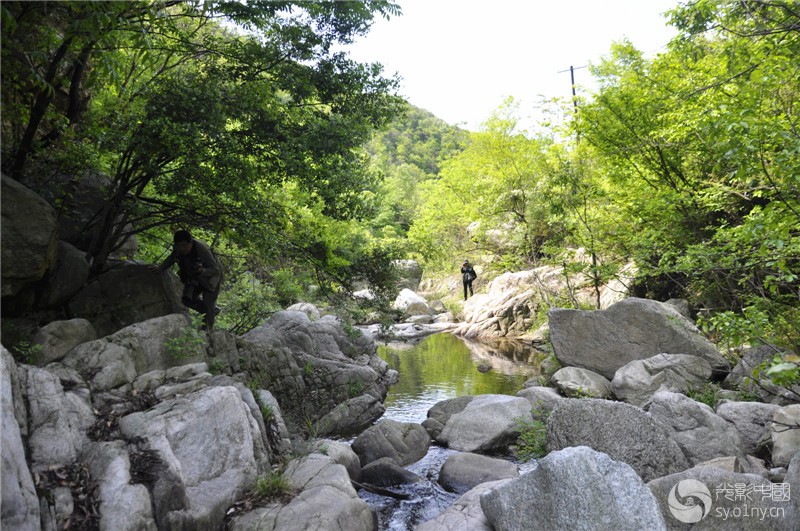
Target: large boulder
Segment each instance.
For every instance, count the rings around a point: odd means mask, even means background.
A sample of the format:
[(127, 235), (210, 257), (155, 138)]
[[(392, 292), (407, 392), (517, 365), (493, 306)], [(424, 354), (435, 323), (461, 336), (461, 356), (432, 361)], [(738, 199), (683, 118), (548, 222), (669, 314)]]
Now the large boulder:
[(130, 457), (126, 445), (123, 441), (90, 443), (82, 454), (82, 460), (87, 463), (91, 475), (97, 482), (96, 495), (101, 507), (99, 522), (100, 529), (127, 531), (156, 531), (156, 524), (149, 491), (144, 484), (132, 484)]
[(33, 338), (33, 343), (42, 347), (41, 353), (37, 356), (36, 363), (43, 366), (51, 362), (60, 360), (72, 349), (80, 344), (95, 340), (97, 336), (96, 331), (88, 320), (77, 318), (68, 320), (50, 322), (39, 330)]
[(734, 456), (744, 460), (745, 458), (740, 437), (735, 427), (716, 414), (708, 405), (697, 402), (681, 394), (664, 391), (660, 391), (654, 395), (649, 408), (650, 415), (668, 428), (672, 438), (680, 447), (689, 462), (693, 465), (719, 457)]
[(246, 370), (264, 389), (268, 389), (278, 399), (287, 424), (294, 426), (303, 426), (311, 422), (318, 435), (349, 435), (364, 430), (382, 415), (385, 409), (382, 403), (397, 374), (378, 355), (375, 341), (354, 329), (346, 329), (335, 316), (325, 316), (312, 322), (305, 312), (283, 311), (275, 314), (263, 324), (243, 335), (238, 343), (240, 357), (245, 360)]
[(494, 531), (481, 508), (480, 499), (483, 494), (512, 480), (510, 478), (483, 483), (470, 490), (459, 498), (450, 506), (433, 519), (422, 523), (415, 527), (415, 531)]
[(258, 424), (236, 387), (208, 387), (177, 398), (164, 401), (146, 411), (129, 414), (119, 420), (119, 430), (126, 439), (143, 438), (164, 463), (164, 470), (154, 487), (154, 492), (170, 493), (169, 496), (153, 496), (156, 518), (159, 528), (181, 529), (220, 528), (227, 509), (249, 489), (253, 488), (258, 477), (269, 469), (268, 451), (263, 442)]
[(397, 287), (401, 289), (408, 289), (415, 292), (419, 287), (421, 280), (423, 271), (419, 263), (414, 260), (394, 260), (392, 264), (398, 277)]
[(26, 380), (29, 421), (29, 429), (28, 445), (33, 472), (37, 472), (46, 468), (71, 465), (78, 458), (84, 446), (88, 441), (86, 431), (94, 424), (96, 419), (91, 405), (85, 397), (74, 390), (65, 390), (58, 376), (49, 370), (31, 367), (26, 370), (27, 375)]
[[(483, 337), (521, 337), (532, 338), (530, 331), (536, 319), (537, 308), (548, 301), (562, 296), (571, 290), (580, 302), (593, 304), (596, 299), (593, 288), (583, 287), (574, 292), (571, 287), (585, 285), (584, 279), (575, 275), (567, 279), (562, 267), (552, 266), (543, 266), (532, 270), (504, 273), (493, 279), (486, 285), (486, 289), (467, 300), (464, 305), (462, 323), (456, 328), (455, 333), (468, 338)], [(630, 277), (635, 269), (631, 264), (623, 269), (620, 274), (620, 281), (611, 281), (608, 285), (601, 288), (601, 303), (603, 307), (626, 296)], [(457, 291), (461, 287), (459, 283), (449, 286), (449, 291)]]
[(85, 318), (93, 324), (100, 337), (111, 334), (125, 327), (153, 318), (187, 311), (181, 302), (182, 289), (176, 275), (171, 273), (153, 274), (146, 265), (130, 262), (119, 262), (93, 279), (68, 302), (69, 313), (74, 317)]
[(495, 529), (511, 530), (548, 530), (559, 529), (582, 530), (609, 529), (644, 529), (653, 530), (666, 529), (665, 523), (654, 495), (629, 465), (612, 459), (607, 455), (583, 446), (552, 452), (540, 461), (536, 469), (483, 494), (481, 498), (481, 506), (488, 520)]
[(312, 444), (311, 451), (325, 455), (332, 458), (335, 463), (345, 466), (349, 476), (354, 481), (359, 481), (361, 476), (361, 466), (359, 457), (352, 449), (351, 445), (345, 442), (328, 439), (317, 439)]
[(202, 361), (206, 358), (205, 343), (194, 345), (179, 342), (189, 329), (189, 322), (183, 314), (172, 314), (131, 325), (103, 338), (81, 344), (72, 349), (63, 359), (64, 365), (75, 369), (89, 381), (96, 390), (107, 390), (130, 383), (139, 375), (148, 372)]
[(371, 462), (362, 468), (362, 477), (361, 481), (365, 484), (377, 487), (391, 487), (414, 483), (422, 482), (423, 480), (420, 476), (404, 468), (393, 459), (389, 457), (383, 457)]
[(769, 531), (788, 531), (796, 529), (796, 520), (790, 499), (793, 499), (794, 489), (788, 490), (758, 475), (732, 472), (715, 467), (698, 467), (650, 481), (647, 485), (654, 495), (669, 530), (727, 531), (734, 530), (748, 531), (754, 529)]
[[(105, 174), (87, 172), (81, 175), (48, 173), (44, 179), (33, 176), (31, 185), (52, 205), (59, 205), (58, 227), (60, 239), (65, 241), (80, 249), (88, 249), (102, 228), (97, 222), (98, 216), (108, 203), (108, 191), (113, 188), (113, 179)], [(111, 256), (133, 257), (138, 247), (136, 236), (130, 236), (120, 247), (113, 252)], [(129, 234), (133, 227), (129, 223), (123, 230)]]
[(2, 297), (17, 295), (23, 287), (43, 278), (46, 272), (54, 267), (56, 263), (58, 246), (58, 232), (55, 210), (41, 197), (17, 181), (2, 174), (2, 189), (0, 194), (2, 223), (2, 237), (0, 244), (2, 259)]
[(444, 400), (437, 403), (427, 411), (427, 417), (422, 424), (434, 440), (440, 435), (450, 417), (464, 410), (469, 403), (474, 399), (474, 396), (467, 395), (465, 396)]
[(519, 477), (519, 472), (516, 465), (509, 461), (472, 453), (463, 453), (459, 452), (448, 457), (440, 470), (438, 481), (446, 490), (457, 493), (462, 494), (479, 485), (486, 482)]
[(318, 454), (311, 454), (290, 462), (283, 475), (292, 489), (299, 492), (288, 503), (282, 502), (272, 503), (266, 507), (256, 509), (235, 517), (228, 527), (232, 531), (296, 531), (338, 529), (352, 531), (375, 531), (377, 527), (377, 518), (374, 512), (358, 495), (352, 485), (345, 467), (336, 463), (329, 457)]
[(0, 487), (0, 508), (0, 528), (24, 531), (38, 531), (40, 527), (40, 511), (39, 502), (32, 476), (27, 463), (19, 425), (16, 418), (13, 391), (12, 373), (16, 374), (17, 369), (12, 357), (4, 347), (0, 347), (0, 415), (2, 426), (0, 445), (0, 458), (2, 466), (2, 483)]
[(772, 461), (775, 466), (787, 466), (796, 452), (800, 451), (800, 404), (795, 404), (782, 407), (773, 414), (771, 429), (772, 447)]
[(769, 363), (777, 356), (782, 356), (789, 353), (782, 351), (768, 345), (743, 350), (740, 360), (725, 379), (723, 385), (728, 388), (755, 395), (760, 401), (782, 405), (794, 403), (800, 395), (800, 385), (794, 385), (791, 389), (777, 385), (767, 376), (763, 370), (759, 371), (757, 376), (754, 374), (759, 367)]
[(366, 465), (381, 458), (386, 457), (393, 459), (397, 464), (403, 466), (414, 463), (425, 456), (430, 446), (430, 438), (424, 427), (415, 423), (403, 423), (389, 419), (386, 419), (367, 429), (352, 442), (352, 450), (358, 455), (362, 466)]
[(716, 414), (734, 426), (739, 433), (742, 449), (746, 455), (755, 455), (760, 452), (760, 447), (764, 441), (769, 439), (773, 415), (781, 406), (756, 402), (745, 402), (725, 401), (717, 406)]
[(617, 370), (611, 383), (613, 392), (618, 399), (643, 408), (648, 405), (655, 391), (664, 390), (675, 392), (686, 393), (691, 389), (703, 385), (712, 375), (711, 365), (706, 360), (697, 356), (682, 354), (660, 354), (650, 358), (632, 361)]
[(436, 439), (438, 443), (459, 451), (486, 453), (504, 449), (516, 439), (520, 421), (532, 421), (530, 402), (523, 398), (504, 395), (478, 395), (471, 400), (462, 411), (449, 417), (442, 431)]
[(531, 403), (531, 410), (534, 420), (546, 420), (558, 402), (565, 398), (551, 387), (533, 386), (520, 390), (516, 395), (525, 398)]
[(48, 273), (38, 301), (37, 306), (45, 308), (55, 308), (65, 303), (83, 287), (89, 277), (90, 267), (85, 257), (85, 253), (65, 242), (59, 241), (57, 259), (53, 270)]
[(604, 377), (592, 371), (576, 367), (563, 367), (551, 376), (551, 383), (565, 395), (571, 397), (611, 398), (613, 396), (611, 382)]
[(405, 288), (400, 291), (393, 304), (393, 308), (401, 312), (404, 316), (409, 317), (424, 315), (434, 316), (437, 313), (430, 307), (425, 299), (410, 289)]
[(664, 425), (653, 419), (641, 409), (628, 404), (595, 399), (564, 399), (556, 405), (547, 421), (547, 451), (555, 451), (574, 446), (587, 446), (609, 455), (613, 459), (627, 463), (646, 481), (686, 469), (689, 465), (680, 448), (670, 437), (670, 433)]
[(599, 373), (612, 380), (617, 370), (631, 361), (649, 358), (658, 354), (688, 354), (704, 358), (715, 372), (726, 373), (729, 369), (728, 363), (719, 353), (713, 344), (704, 337), (691, 321), (685, 318), (672, 306), (652, 300), (629, 298), (615, 304), (605, 310), (587, 311), (583, 310), (553, 309), (549, 311), (550, 335), (556, 357), (562, 365), (582, 367)]

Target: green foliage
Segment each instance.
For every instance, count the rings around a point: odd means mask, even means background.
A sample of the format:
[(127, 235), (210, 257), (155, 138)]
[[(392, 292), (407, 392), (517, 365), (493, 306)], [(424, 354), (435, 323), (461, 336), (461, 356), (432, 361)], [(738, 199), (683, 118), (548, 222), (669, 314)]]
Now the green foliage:
[(209, 360), (208, 365), (209, 372), (214, 375), (221, 374), (224, 372), (228, 365), (226, 361), (220, 358), (216, 357)]
[(39, 344), (33, 344), (27, 340), (19, 340), (12, 346), (10, 350), (15, 360), (22, 363), (35, 365), (43, 351), (43, 345)]
[(773, 359), (771, 363), (766, 364), (766, 367), (762, 368), (764, 374), (771, 379), (774, 384), (783, 387), (790, 388), (800, 383), (800, 356), (793, 354), (787, 354), (785, 355), (776, 355)]
[(259, 502), (265, 502), (279, 499), (290, 494), (292, 490), (288, 480), (280, 473), (272, 471), (266, 476), (258, 479), (255, 489), (255, 494)]
[(547, 415), (543, 415), (540, 410), (533, 409), (531, 412), (534, 420), (516, 419), (517, 430), (519, 433), (516, 444), (516, 454), (518, 458), (524, 462), (543, 457), (547, 454), (546, 441), (547, 430), (546, 429), (546, 423)]
[(184, 360), (197, 357), (202, 357), (205, 353), (206, 339), (204, 334), (198, 330), (199, 325), (196, 319), (191, 326), (185, 327), (179, 335), (173, 338), (166, 340), (164, 345), (167, 354), (172, 358), (178, 360)]
[(272, 423), (275, 419), (275, 414), (271, 406), (267, 404), (260, 404), (260, 408), (263, 420), (268, 425)]
[[(275, 277), (274, 295), (281, 304), (297, 298), (299, 273), (315, 274), (317, 284), (343, 284), (350, 270), (369, 263), (375, 247), (357, 236), (368, 229), (352, 222), (370, 213), (362, 196), (377, 190), (377, 178), (360, 149), (375, 129), (398, 113), (397, 80), (383, 77), (380, 65), (359, 64), (332, 47), (366, 33), (376, 15), (387, 17), (400, 11), (394, 3), (379, 1), (365, 3), (254, 2), (246, 5), (234, 2), (74, 2), (53, 4), (13, 2), (3, 3), (3, 109), (14, 110), (3, 122), (3, 168), (16, 177), (64, 174), (76, 180), (99, 172), (109, 176), (104, 208), (92, 220), (95, 236), (89, 252), (95, 273), (101, 271), (108, 257), (133, 231), (158, 238), (176, 228), (206, 229), (218, 240), (266, 261)], [(231, 326), (243, 331), (266, 310), (245, 302)], [(74, 209), (76, 199), (41, 181), (58, 208)], [(55, 91), (69, 92), (68, 104), (56, 104)], [(39, 76), (32, 92), (31, 76)]]
[(720, 389), (719, 385), (708, 382), (702, 385), (691, 387), (687, 389), (687, 396), (695, 401), (703, 403), (715, 410), (720, 400)]
[(359, 381), (351, 381), (347, 383), (347, 389), (349, 398), (354, 398), (360, 395), (364, 390), (364, 386), (363, 382)]

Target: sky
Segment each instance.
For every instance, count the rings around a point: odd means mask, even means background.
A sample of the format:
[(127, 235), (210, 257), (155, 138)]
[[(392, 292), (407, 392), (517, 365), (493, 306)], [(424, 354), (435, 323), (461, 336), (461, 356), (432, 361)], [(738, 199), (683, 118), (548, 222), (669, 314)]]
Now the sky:
[(414, 105), (427, 110), (449, 123), (475, 131), (509, 95), (519, 103), (521, 112), (533, 108), (541, 95), (548, 97), (571, 97), (571, 88), (569, 67), (573, 65), (578, 91), (591, 89), (592, 85), (588, 69), (579, 67), (598, 62), (609, 53), (612, 43), (626, 38), (647, 55), (652, 56), (662, 50), (675, 33), (661, 14), (677, 5), (678, 0), (397, 0), (403, 12), (401, 16), (377, 20), (368, 35), (347, 48), (353, 58), (362, 62), (381, 62), (387, 75), (398, 73), (402, 79), (399, 93)]

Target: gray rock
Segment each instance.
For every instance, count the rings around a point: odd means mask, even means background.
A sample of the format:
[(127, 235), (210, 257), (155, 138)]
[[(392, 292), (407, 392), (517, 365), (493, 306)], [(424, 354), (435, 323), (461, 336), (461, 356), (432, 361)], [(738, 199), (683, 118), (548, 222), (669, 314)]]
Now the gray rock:
[(547, 425), (547, 451), (555, 451), (574, 446), (586, 446), (607, 454), (613, 459), (627, 463), (646, 481), (686, 469), (689, 465), (680, 448), (670, 437), (670, 433), (664, 425), (653, 419), (639, 408), (628, 404), (595, 399), (564, 399), (558, 403), (549, 417)]
[(385, 411), (385, 407), (380, 399), (370, 395), (360, 395), (339, 404), (324, 416), (314, 422), (313, 429), (317, 434), (324, 435), (338, 434), (344, 436), (358, 433), (372, 424), (374, 420), (381, 417)]
[(85, 257), (85, 253), (65, 242), (59, 241), (57, 259), (53, 270), (47, 274), (45, 284), (38, 302), (38, 306), (48, 308), (55, 308), (65, 303), (83, 287), (89, 277), (90, 267)]
[(671, 306), (679, 312), (683, 316), (687, 319), (691, 320), (692, 318), (690, 305), (686, 299), (669, 299), (664, 303)]
[(420, 424), (412, 423), (403, 423), (388, 419), (382, 421), (366, 430), (353, 441), (352, 449), (359, 457), (362, 467), (383, 457), (389, 457), (402, 466), (414, 463), (426, 455), (430, 445), (430, 438), (427, 432)]
[(458, 494), (462, 494), (483, 483), (504, 479), (510, 479), (520, 476), (516, 465), (509, 461), (471, 453), (457, 453), (448, 457), (440, 470), (438, 482), (447, 490)]
[(73, 348), (83, 343), (95, 340), (97, 337), (96, 332), (90, 322), (84, 319), (77, 318), (68, 320), (50, 322), (39, 330), (33, 338), (34, 344), (42, 345), (42, 351), (37, 360), (37, 364), (41, 366), (61, 359)]
[(459, 498), (449, 507), (433, 519), (425, 522), (415, 527), (415, 531), (495, 531), (487, 519), (480, 505), (480, 499), (483, 494), (510, 481), (510, 478), (481, 484), (473, 488)]
[(450, 399), (444, 400), (437, 403), (428, 410), (427, 417), (438, 422), (443, 426), (444, 426), (452, 415), (462, 412), (475, 397), (470, 395), (468, 395)]
[(74, 392), (65, 392), (58, 377), (46, 369), (30, 367), (27, 371), (27, 392), (30, 435), (28, 441), (32, 469), (36, 471), (52, 466), (65, 466), (73, 463), (78, 457), (84, 445), (88, 441), (85, 431), (95, 423), (95, 417), (89, 403)]
[(106, 391), (133, 382), (136, 377), (135, 359), (131, 351), (127, 348), (118, 344), (109, 342), (105, 340), (95, 340), (80, 345), (74, 348), (64, 360), (65, 365), (78, 371), (83, 377), (87, 378), (96, 391)]
[(146, 411), (133, 413), (120, 419), (119, 428), (125, 438), (142, 437), (164, 462), (164, 473), (155, 487), (153, 499), (159, 528), (216, 528), (220, 526), (230, 505), (256, 484), (256, 478), (269, 468), (268, 450), (264, 447), (258, 425), (236, 387), (211, 387), (186, 396), (165, 401)]
[(408, 289), (415, 292), (419, 287), (423, 273), (422, 268), (416, 260), (394, 260), (392, 264), (398, 277), (397, 287), (400, 289)]
[(398, 486), (406, 484), (421, 482), (422, 478), (416, 474), (400, 466), (394, 459), (387, 457), (382, 457), (364, 466), (361, 471), (362, 473), (361, 483), (383, 488)]
[(461, 412), (453, 415), (448, 419), (443, 430), (436, 441), (454, 450), (470, 452), (489, 452), (504, 449), (517, 439), (519, 421), (532, 421), (530, 402), (523, 398), (504, 395), (480, 395), (474, 397)]
[[(256, 398), (262, 409), (268, 408), (271, 415), (270, 419), (264, 418), (266, 434), (270, 446), (277, 450), (280, 455), (288, 455), (291, 451), (291, 444), (290, 435), (282, 414), (278, 401), (269, 391), (263, 390), (258, 390), (256, 394)], [(352, 454), (349, 446), (339, 442), (339, 444), (331, 444), (334, 458), (339, 464), (346, 464), (340, 460), (344, 451), (340, 446), (346, 446), (348, 451)], [(357, 458), (353, 453), (353, 459), (358, 462)], [(348, 471), (352, 470), (348, 465)]]
[[(786, 474), (783, 481), (788, 484), (791, 493), (795, 493), (800, 492), (800, 452), (796, 452), (790, 463)], [(800, 518), (800, 496), (795, 495), (791, 497), (793, 515), (795, 519)]]
[(605, 310), (592, 311), (559, 309), (550, 310), (549, 315), (551, 339), (556, 357), (562, 365), (582, 367), (594, 371), (612, 380), (616, 371), (627, 363), (639, 359), (646, 359), (661, 353), (694, 355), (707, 360), (714, 371), (728, 372), (728, 363), (694, 325), (671, 306), (656, 301), (634, 298), (629, 298), (615, 304)]
[(601, 375), (589, 370), (577, 367), (563, 367), (556, 372), (551, 378), (551, 383), (569, 397), (611, 398), (613, 395), (610, 381)]
[(709, 406), (695, 401), (681, 394), (662, 391), (654, 394), (649, 410), (650, 415), (668, 428), (672, 438), (680, 447), (687, 459), (692, 465), (719, 457), (735, 456), (743, 460), (745, 456), (739, 435), (735, 427), (717, 415)]
[(182, 287), (176, 275), (171, 272), (159, 275), (151, 273), (147, 265), (132, 262), (114, 263), (111, 268), (89, 281), (68, 303), (69, 312), (73, 316), (87, 319), (92, 323), (100, 337), (114, 333), (123, 328), (155, 318), (187, 311), (181, 302)]
[(97, 497), (101, 507), (99, 524), (101, 530), (138, 531), (156, 531), (156, 526), (149, 491), (144, 484), (131, 484), (130, 461), (125, 444), (121, 440), (113, 442), (91, 443), (83, 450), (82, 460), (88, 464), (92, 478), (97, 482)]
[(619, 399), (642, 408), (646, 407), (655, 392), (662, 390), (685, 393), (690, 389), (703, 384), (710, 379), (712, 372), (710, 364), (704, 359), (696, 356), (683, 354), (659, 354), (650, 358), (631, 361), (617, 370), (611, 383), (614, 395)]
[(354, 481), (360, 481), (361, 475), (361, 465), (358, 455), (354, 452), (349, 444), (339, 441), (328, 439), (317, 439), (311, 446), (312, 451), (332, 458), (335, 463), (343, 465), (346, 469), (350, 478)]
[(288, 311), (299, 311), (307, 314), (310, 320), (315, 321), (320, 319), (321, 315), (319, 309), (315, 305), (308, 303), (296, 303), (285, 309)]
[(375, 531), (377, 527), (377, 517), (365, 502), (359, 498), (344, 467), (336, 463), (329, 457), (316, 454), (312, 454), (290, 462), (284, 475), (292, 488), (300, 491), (288, 504), (274, 503), (264, 508), (254, 510), (234, 519), (230, 527), (231, 531), (295, 531), (336, 529), (358, 531)]
[(495, 529), (512, 530), (547, 530), (559, 529), (582, 530), (609, 529), (649, 530), (667, 529), (654, 496), (632, 468), (625, 463), (612, 460), (608, 455), (581, 446), (552, 453), (541, 460), (535, 470), (484, 493), (481, 498), (481, 505), (488, 520)]
[(717, 406), (716, 414), (733, 425), (739, 434), (743, 452), (748, 455), (756, 455), (759, 451), (759, 446), (762, 440), (769, 435), (773, 416), (780, 406), (755, 402), (739, 402), (725, 401)]
[(77, 370), (99, 390), (105, 390), (133, 382), (138, 374), (199, 362), (205, 359), (205, 345), (187, 345), (186, 350), (169, 350), (168, 345), (183, 336), (190, 325), (183, 314), (171, 314), (131, 325), (101, 339), (84, 343), (72, 349), (64, 359), (64, 364)]
[(527, 387), (518, 392), (517, 396), (525, 398), (531, 403), (531, 412), (534, 420), (546, 420), (558, 402), (565, 398), (554, 389), (549, 387), (535, 386)]
[(1, 503), (0, 528), (24, 531), (38, 531), (40, 527), (40, 512), (39, 501), (30, 471), (26, 462), (25, 451), (18, 423), (16, 419), (11, 377), (11, 373), (16, 373), (16, 366), (11, 355), (4, 347), (0, 347), (0, 411), (2, 427), (0, 443), (0, 459), (2, 463), (2, 482), (0, 490)]
[(312, 322), (304, 312), (283, 311), (275, 314), (263, 324), (243, 335), (238, 342), (240, 356), (248, 361), (248, 373), (258, 375), (260, 388), (268, 389), (278, 398), (287, 423), (299, 425), (311, 422), (318, 435), (348, 435), (366, 428), (386, 411), (382, 404), (392, 380), (396, 375), (377, 354), (377, 346), (373, 339), (361, 334), (348, 333), (334, 316), (326, 316)]
[(797, 452), (800, 451), (800, 404), (795, 404), (782, 407), (773, 414), (771, 430), (772, 446), (772, 461), (774, 466), (787, 466)]
[(393, 308), (401, 312), (406, 317), (421, 315), (435, 315), (436, 313), (428, 304), (426, 300), (410, 289), (402, 289), (393, 304)]
[(17, 181), (2, 174), (2, 192), (0, 196), (2, 204), (2, 239), (0, 243), (2, 258), (2, 297), (15, 296), (24, 287), (43, 278), (46, 272), (55, 266), (58, 246), (56, 216), (54, 209), (41, 197)]
[[(794, 530), (794, 517), (790, 501), (780, 502), (764, 499), (764, 493), (772, 494), (774, 485), (759, 475), (736, 473), (714, 467), (698, 467), (650, 481), (647, 485), (654, 495), (664, 519), (670, 530), (728, 531), (733, 530)], [(783, 509), (783, 516), (769, 512)]]

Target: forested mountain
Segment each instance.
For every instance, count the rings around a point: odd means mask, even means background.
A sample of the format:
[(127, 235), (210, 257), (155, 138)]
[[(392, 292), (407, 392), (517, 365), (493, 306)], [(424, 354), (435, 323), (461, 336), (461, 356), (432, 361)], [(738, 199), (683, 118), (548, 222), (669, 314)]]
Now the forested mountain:
[(384, 128), (375, 132), (366, 147), (374, 168), (383, 178), (376, 200), (378, 213), (373, 220), (375, 230), (386, 237), (404, 239), (411, 222), (417, 216), (420, 202), (419, 187), (423, 182), (437, 178), (442, 162), (461, 152), (465, 147), (469, 133), (446, 123), (429, 112), (407, 103), (403, 112)]

